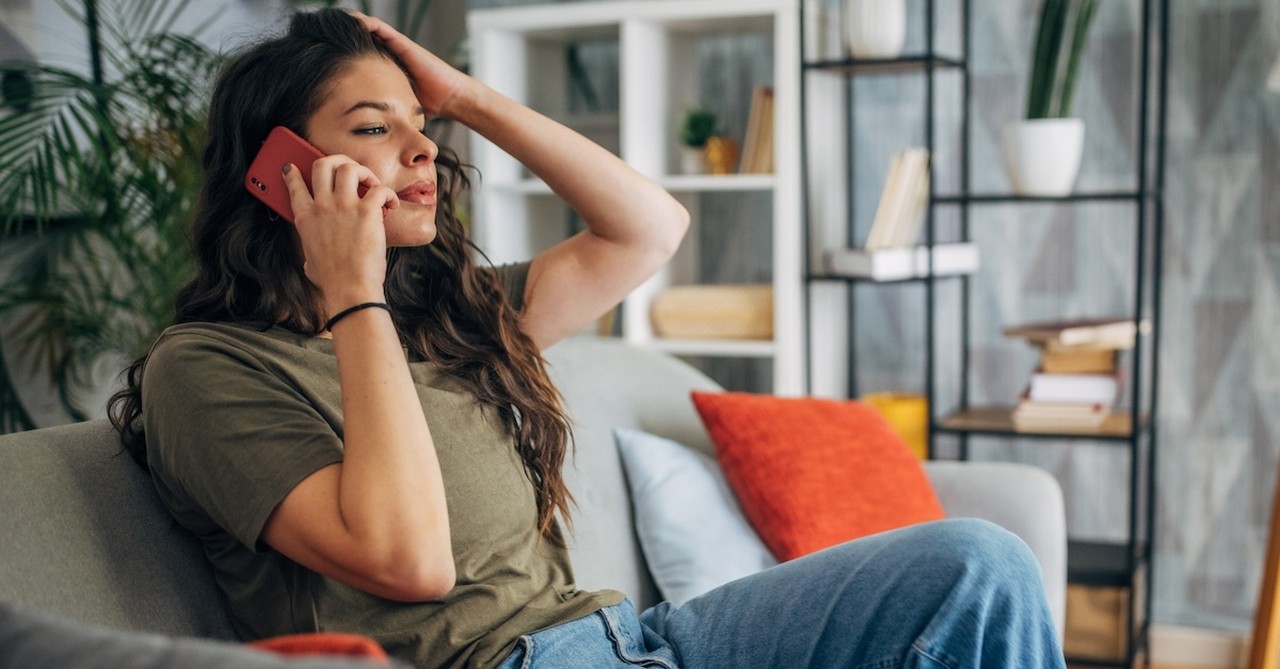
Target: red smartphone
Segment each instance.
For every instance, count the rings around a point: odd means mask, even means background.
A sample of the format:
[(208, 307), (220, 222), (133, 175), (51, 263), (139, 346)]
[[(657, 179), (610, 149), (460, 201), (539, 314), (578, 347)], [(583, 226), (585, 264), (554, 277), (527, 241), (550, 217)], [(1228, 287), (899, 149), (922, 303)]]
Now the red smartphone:
[(244, 182), (247, 189), (256, 197), (278, 214), (290, 222), (295, 222), (289, 195), (281, 170), (285, 163), (291, 163), (299, 169), (309, 191), (311, 190), (311, 172), (313, 163), (324, 155), (307, 141), (283, 126), (277, 126), (271, 130), (248, 170)]
[[(276, 126), (270, 132), (249, 168), (244, 181), (245, 187), (256, 197), (278, 214), (290, 222), (295, 222), (288, 190), (281, 171), (285, 163), (291, 163), (299, 169), (308, 190), (312, 191), (311, 171), (314, 162), (325, 155), (304, 139), (283, 126)], [(363, 197), (369, 188), (362, 183), (357, 190), (358, 196)]]

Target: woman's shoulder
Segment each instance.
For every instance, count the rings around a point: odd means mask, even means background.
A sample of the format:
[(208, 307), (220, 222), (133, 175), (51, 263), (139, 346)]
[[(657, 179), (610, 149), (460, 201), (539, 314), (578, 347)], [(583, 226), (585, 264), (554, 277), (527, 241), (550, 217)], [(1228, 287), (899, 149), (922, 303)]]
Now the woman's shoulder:
[(180, 364), (186, 362), (206, 364), (217, 358), (251, 361), (289, 357), (293, 352), (314, 351), (323, 353), (331, 350), (332, 345), (330, 341), (290, 332), (277, 327), (264, 327), (259, 324), (216, 322), (190, 322), (173, 325), (163, 331), (151, 348), (148, 363)]

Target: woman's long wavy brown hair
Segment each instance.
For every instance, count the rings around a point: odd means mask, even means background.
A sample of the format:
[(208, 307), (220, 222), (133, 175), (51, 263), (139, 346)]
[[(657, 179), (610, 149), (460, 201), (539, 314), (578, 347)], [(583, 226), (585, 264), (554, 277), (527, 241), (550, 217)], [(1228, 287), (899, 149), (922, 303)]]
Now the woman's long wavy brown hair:
[[(282, 125), (302, 135), (306, 121), (320, 105), (328, 83), (355, 59), (376, 54), (396, 62), (394, 56), (355, 19), (339, 9), (295, 14), (286, 35), (256, 45), (228, 61), (218, 77), (210, 104), (207, 145), (203, 157), (204, 181), (192, 229), (197, 274), (177, 295), (174, 322), (237, 322), (274, 325), (296, 333), (319, 334), (325, 321), (317, 288), (305, 278), (298, 241), (292, 226), (269, 220), (270, 212), (241, 185), (254, 154), (273, 126)], [(558, 512), (567, 522), (571, 498), (560, 472), (570, 441), (570, 426), (536, 345), (519, 329), (517, 313), (509, 306), (493, 271), (479, 269), (473, 259), (475, 249), (455, 214), (458, 197), (470, 184), (455, 154), (443, 148), (437, 160), (438, 188), (437, 238), (430, 246), (389, 250), (385, 290), (400, 338), (411, 351), (468, 384), (482, 402), (493, 406), (514, 435), (515, 447), (537, 494), (537, 523), (542, 536), (562, 544), (554, 518)], [(109, 415), (129, 453), (145, 467), (146, 449), (142, 425), (141, 391), (147, 359), (144, 355), (125, 369), (126, 387), (110, 398)]]

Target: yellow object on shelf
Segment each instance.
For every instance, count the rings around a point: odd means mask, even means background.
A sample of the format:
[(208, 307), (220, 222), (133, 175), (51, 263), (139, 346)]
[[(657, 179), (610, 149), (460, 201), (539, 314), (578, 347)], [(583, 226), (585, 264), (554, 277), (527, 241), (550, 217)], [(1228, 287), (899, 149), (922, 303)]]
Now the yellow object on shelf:
[(654, 331), (659, 337), (695, 339), (751, 339), (768, 340), (773, 338), (773, 287), (767, 285), (694, 285), (670, 287), (658, 294), (650, 306), (650, 316)]
[(711, 174), (716, 175), (724, 175), (734, 173), (734, 169), (738, 159), (739, 150), (736, 142), (730, 138), (717, 136), (709, 139), (704, 147), (705, 162)]
[(913, 453), (921, 460), (928, 459), (927, 434), (928, 408), (926, 399), (923, 395), (886, 392), (864, 394), (862, 401), (878, 409), (903, 438)]

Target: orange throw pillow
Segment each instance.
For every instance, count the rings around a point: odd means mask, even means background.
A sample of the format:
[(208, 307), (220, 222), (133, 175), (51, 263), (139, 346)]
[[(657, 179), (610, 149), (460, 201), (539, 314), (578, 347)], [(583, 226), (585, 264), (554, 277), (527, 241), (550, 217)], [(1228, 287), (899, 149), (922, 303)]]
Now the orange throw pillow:
[(373, 639), (362, 635), (331, 632), (305, 633), (273, 637), (250, 642), (246, 645), (252, 648), (291, 657), (314, 656), (342, 656), (368, 659), (376, 664), (389, 664), (389, 659), (383, 648)]
[(855, 538), (912, 524), (945, 518), (944, 512), (921, 465), (899, 435), (874, 407), (858, 402), (810, 398), (782, 398), (768, 395), (692, 392), (692, 399), (713, 442), (727, 479), (756, 531), (779, 560), (790, 560)]

